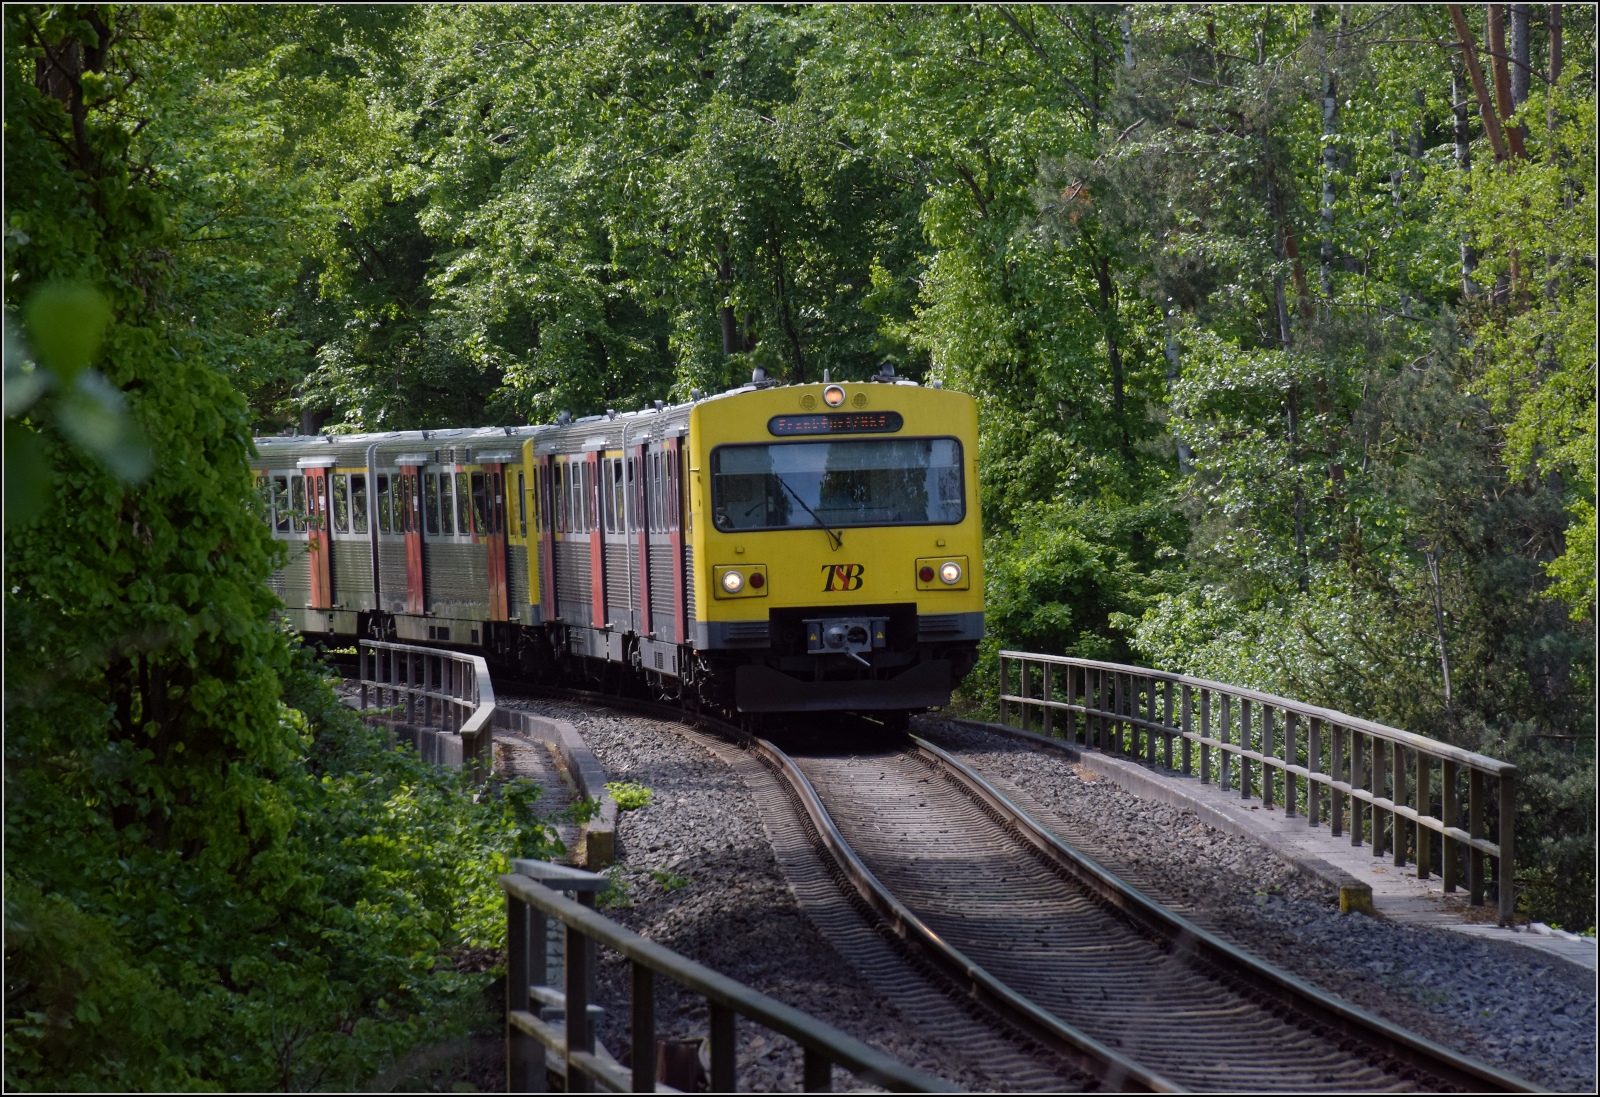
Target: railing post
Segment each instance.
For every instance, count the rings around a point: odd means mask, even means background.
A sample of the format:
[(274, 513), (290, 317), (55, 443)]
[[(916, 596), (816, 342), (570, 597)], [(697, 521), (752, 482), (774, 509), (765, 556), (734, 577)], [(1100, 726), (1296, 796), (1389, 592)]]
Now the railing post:
[[(1416, 772), (1416, 807), (1419, 817), (1429, 819), (1433, 818), (1433, 802), (1431, 784), (1431, 760), (1421, 750), (1415, 752)], [(1415, 854), (1418, 879), (1425, 879), (1429, 877), (1432, 865), (1432, 834), (1430, 829), (1420, 821), (1416, 824)]]
[(1276, 758), (1274, 710), (1270, 705), (1262, 705), (1262, 740), (1261, 753), (1264, 759), (1261, 765), (1261, 780), (1263, 805), (1268, 808), (1273, 806), (1276, 781), (1275, 767), (1267, 760)]
[[(1404, 748), (1398, 743), (1394, 743), (1392, 770), (1393, 794), (1392, 799), (1396, 807), (1409, 806), (1407, 786), (1407, 768)], [(1397, 809), (1391, 816), (1391, 836), (1393, 851), (1393, 861), (1396, 868), (1404, 867), (1408, 858), (1405, 820)]]
[(1231, 753), (1224, 748), (1230, 742), (1232, 714), (1232, 698), (1230, 694), (1222, 693), (1221, 725), (1218, 730), (1217, 738), (1224, 747), (1220, 751), (1218, 760), (1219, 770), (1219, 784), (1221, 789), (1227, 791), (1230, 787)]
[(1007, 682), (1008, 657), (1001, 655), (999, 659), (998, 714), (998, 721), (1003, 726), (1008, 726), (1006, 716), (1006, 702), (1005, 697), (1008, 691)]
[[(1329, 768), (1328, 772), (1331, 780), (1336, 782), (1342, 780), (1344, 768), (1343, 748), (1344, 736), (1341, 728), (1335, 725), (1329, 728), (1332, 737)], [(1336, 838), (1343, 834), (1343, 814), (1344, 798), (1337, 789), (1329, 789), (1331, 834)]]
[[(1190, 737), (1193, 730), (1193, 693), (1191, 687), (1186, 684), (1181, 687), (1182, 773), (1187, 776), (1192, 775), (1192, 741)], [(1203, 783), (1207, 778), (1208, 750), (1202, 745), (1201, 754), (1201, 778)]]
[[(1291, 712), (1285, 712), (1285, 739), (1284, 754), (1286, 766), (1298, 765), (1298, 714)], [(1286, 768), (1284, 772), (1284, 799), (1286, 815), (1292, 817), (1296, 815), (1298, 810), (1298, 777)], [(1309, 756), (1307, 770), (1313, 769)]]
[[(1447, 759), (1442, 764), (1442, 796), (1441, 818), (1447, 827), (1461, 828), (1458, 763)], [(1456, 839), (1445, 835), (1441, 844), (1442, 859), (1441, 870), (1444, 892), (1453, 893), (1459, 885), (1460, 875), (1460, 846)]]
[[(529, 1010), (530, 1000), (529, 952), (533, 944), (529, 935), (529, 908), (523, 901), (507, 893), (507, 936), (508, 958), (506, 979), (507, 1009), (507, 1093), (544, 1092), (543, 1049), (530, 1037), (511, 1023), (511, 1014)], [(542, 949), (543, 941), (539, 940), (536, 945)], [(535, 1072), (535, 1060), (541, 1069)]]
[(1354, 790), (1363, 788), (1365, 782), (1362, 735), (1353, 729), (1348, 729), (1350, 752), (1350, 784), (1352, 791), (1350, 802), (1351, 846), (1358, 847), (1362, 842), (1363, 824), (1366, 812), (1360, 801), (1354, 794)]
[(1124, 753), (1126, 726), (1124, 719), (1124, 699), (1125, 695), (1124, 676), (1117, 672), (1112, 672), (1113, 705), (1111, 710), (1114, 714), (1112, 734), (1113, 750), (1119, 754)]
[(804, 1092), (832, 1092), (832, 1063), (825, 1055), (806, 1046), (803, 1050), (803, 1074), (802, 1087)]
[(656, 1088), (655, 1007), (654, 972), (646, 965), (636, 960), (631, 962), (632, 976), (632, 1005), (631, 1068), (633, 1092), (638, 1093), (654, 1093)]
[(369, 672), (369, 662), (371, 655), (370, 649), (358, 643), (359, 696), (361, 708), (364, 709), (368, 707), (368, 680), (371, 676)]
[[(1163, 685), (1164, 707), (1163, 726), (1170, 728), (1179, 727), (1179, 720), (1174, 708), (1174, 685), (1171, 679), (1165, 679)], [(1165, 767), (1170, 770), (1175, 769), (1172, 755), (1173, 737), (1169, 732), (1163, 736), (1165, 744)], [(1189, 773), (1187, 744), (1187, 740), (1184, 741), (1182, 772)]]
[(1053, 665), (1046, 661), (1043, 665), (1042, 696), (1043, 703), (1042, 708), (1042, 733), (1045, 737), (1054, 738), (1052, 711), (1050, 704), (1053, 700)]
[(709, 1009), (710, 1065), (709, 1091), (715, 1093), (734, 1093), (736, 1086), (736, 1013), (731, 1007), (715, 1002), (708, 1002)]
[(1029, 686), (1033, 667), (1027, 659), (1019, 660), (1016, 691), (1019, 718), (1017, 726), (1026, 731), (1030, 730), (1029, 726), (1031, 717), (1029, 702), (1030, 693)]
[(1499, 890), (1499, 921), (1501, 925), (1509, 925), (1513, 921), (1515, 900), (1514, 865), (1514, 837), (1515, 809), (1513, 772), (1505, 769), (1499, 776), (1500, 792), (1498, 838), (1499, 854), (1496, 874)]
[[(1370, 764), (1374, 801), (1385, 796), (1387, 760), (1387, 744), (1374, 737), (1370, 745)], [(1380, 857), (1386, 851), (1388, 839), (1385, 812), (1374, 802), (1372, 807), (1371, 840), (1371, 852), (1373, 857)]]
[[(1253, 745), (1252, 724), (1252, 702), (1247, 699), (1241, 699), (1240, 707), (1241, 714), (1239, 744), (1243, 750), (1251, 750)], [(1239, 761), (1241, 799), (1247, 799), (1251, 797), (1253, 778), (1251, 760), (1241, 754)]]
[[(1158, 704), (1156, 679), (1151, 675), (1145, 679), (1147, 720), (1152, 725), (1158, 722), (1157, 710)], [(1152, 766), (1156, 765), (1158, 735), (1152, 727), (1145, 727), (1145, 755), (1147, 764)]]
[(565, 962), (565, 1020), (567, 1063), (567, 1092), (593, 1092), (594, 1081), (574, 1063), (574, 1053), (592, 1053), (594, 1049), (594, 1034), (588, 1011), (593, 968), (593, 943), (578, 928), (568, 925), (566, 929)]

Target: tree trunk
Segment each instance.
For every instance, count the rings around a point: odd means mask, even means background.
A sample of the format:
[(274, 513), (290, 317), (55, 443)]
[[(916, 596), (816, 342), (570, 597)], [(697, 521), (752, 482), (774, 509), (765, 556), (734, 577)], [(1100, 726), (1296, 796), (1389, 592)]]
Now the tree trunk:
[[(1562, 51), (1563, 43), (1562, 4), (1550, 4), (1549, 9), (1549, 78), (1552, 89), (1556, 86), (1561, 76), (1563, 62)], [(1555, 101), (1552, 95), (1547, 113), (1547, 126), (1553, 132), (1556, 124)]]
[(1123, 61), (1126, 68), (1133, 68), (1135, 64), (1131, 23), (1131, 14), (1129, 8), (1124, 7), (1120, 23), (1123, 52)]
[(1499, 118), (1491, 102), (1477, 54), (1477, 49), (1460, 4), (1451, 4), (1447, 7), (1457, 34), (1458, 41), (1489, 141), (1497, 161), (1505, 161), (1509, 156)]
[(1488, 26), (1489, 48), (1499, 120), (1504, 128), (1505, 139), (1513, 159), (1524, 159), (1525, 155), (1520, 127), (1506, 125), (1516, 111), (1512, 102), (1505, 30), (1505, 4), (1490, 4), (1488, 8)]
[(1107, 256), (1096, 255), (1095, 269), (1100, 299), (1102, 321), (1108, 348), (1108, 359), (1112, 374), (1113, 400), (1119, 431), (1121, 454), (1125, 460), (1131, 460), (1131, 437), (1126, 423), (1124, 375), (1122, 356), (1117, 330), (1117, 295)]
[(1335, 218), (1335, 196), (1334, 177), (1337, 167), (1337, 148), (1335, 141), (1337, 130), (1337, 78), (1334, 72), (1328, 70), (1323, 77), (1322, 127), (1323, 136), (1321, 222), (1323, 237), (1321, 244), (1321, 292), (1326, 302), (1331, 302), (1333, 295), (1332, 269), (1335, 256), (1334, 236)]
[(1511, 49), (1510, 94), (1513, 107), (1518, 110), (1525, 104), (1529, 96), (1531, 67), (1530, 62), (1529, 4), (1511, 4), (1510, 8), (1511, 24)]
[[(1176, 337), (1176, 310), (1169, 309), (1167, 315), (1168, 328), (1165, 351), (1168, 364), (1167, 377), (1169, 392), (1174, 394), (1181, 376), (1180, 363), (1180, 352)], [(1192, 468), (1193, 452), (1189, 444), (1174, 430), (1173, 434), (1177, 445), (1178, 464), (1180, 476), (1188, 476)]]
[[(1466, 93), (1458, 73), (1452, 70), (1451, 89), (1453, 112), (1453, 131), (1456, 163), (1463, 176), (1469, 175), (1471, 170), (1470, 125)], [(1479, 295), (1480, 289), (1473, 276), (1477, 265), (1477, 257), (1470, 232), (1464, 235), (1460, 244), (1460, 264), (1463, 294), (1466, 299), (1473, 300)]]
[[(720, 313), (723, 353), (726, 357), (740, 349), (734, 311), (724, 292)], [(719, 285), (732, 283), (733, 279), (730, 261), (726, 244), (718, 245), (717, 281)]]
[(1436, 632), (1443, 683), (1446, 721), (1449, 726), (1454, 724), (1452, 688), (1442, 602), (1442, 594), (1438, 561), (1433, 546), (1424, 550), (1433, 595), (1436, 625)]

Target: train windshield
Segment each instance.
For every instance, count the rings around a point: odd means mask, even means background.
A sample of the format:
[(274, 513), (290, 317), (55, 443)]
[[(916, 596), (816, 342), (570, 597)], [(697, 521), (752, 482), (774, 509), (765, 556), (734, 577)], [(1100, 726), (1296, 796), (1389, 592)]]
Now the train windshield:
[(955, 438), (927, 439), (850, 440), (719, 446), (711, 453), (713, 518), (716, 528), (723, 531), (769, 529), (959, 523), (965, 516), (962, 446)]

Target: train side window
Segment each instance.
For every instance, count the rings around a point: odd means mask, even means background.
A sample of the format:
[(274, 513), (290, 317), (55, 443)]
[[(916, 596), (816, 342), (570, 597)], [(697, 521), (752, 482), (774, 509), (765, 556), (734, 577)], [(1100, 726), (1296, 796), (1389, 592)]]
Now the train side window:
[(558, 458), (550, 463), (551, 486), (550, 495), (553, 505), (551, 520), (553, 532), (566, 533), (566, 512), (564, 463)]
[(615, 498), (612, 489), (612, 473), (615, 462), (609, 458), (602, 458), (600, 463), (601, 481), (601, 506), (604, 531), (608, 534), (616, 534), (617, 528)]
[(486, 519), (486, 489), (483, 472), (472, 473), (470, 478), (471, 490), (472, 527), (477, 536), (484, 536), (488, 530)]
[(496, 471), (486, 474), (489, 493), (489, 504), (487, 510), (489, 525), (489, 532), (493, 534), (504, 534), (506, 530), (506, 503), (503, 481), (503, 472)]
[(649, 532), (657, 532), (657, 517), (660, 511), (659, 496), (659, 462), (657, 453), (651, 452), (646, 455), (646, 479), (647, 483), (646, 504), (646, 526)]
[(456, 509), (456, 531), (458, 535), (470, 535), (472, 527), (471, 513), (470, 480), (469, 474), (465, 472), (457, 472), (454, 476), (454, 490)]
[(304, 532), (306, 527), (305, 517), (306, 509), (306, 501), (304, 479), (301, 474), (295, 474), (290, 477), (290, 515), (294, 532)]
[(350, 483), (353, 526), (355, 533), (366, 534), (369, 530), (368, 504), (366, 476), (362, 474), (354, 474), (349, 477)]
[(391, 530), (391, 500), (389, 490), (389, 483), (390, 477), (386, 475), (377, 475), (375, 486), (375, 494), (377, 506), (378, 528), (379, 533), (388, 534)]
[(520, 536), (524, 538), (528, 537), (528, 528), (527, 511), (530, 498), (527, 494), (525, 483), (525, 474), (520, 471), (517, 475), (517, 483), (518, 519)]
[(665, 509), (668, 531), (674, 531), (680, 528), (681, 501), (679, 471), (676, 461), (672, 459), (674, 455), (669, 451), (664, 462), (667, 468)]
[(630, 456), (624, 459), (625, 484), (624, 497), (624, 526), (626, 532), (632, 533), (637, 531), (638, 492), (637, 460)]
[(452, 487), (453, 478), (450, 472), (442, 472), (437, 474), (439, 502), (439, 517), (440, 533), (446, 537), (454, 534), (454, 507)]
[(426, 531), (429, 536), (436, 536), (440, 533), (439, 520), (439, 488), (438, 475), (432, 472), (424, 473), (424, 499)]
[(612, 459), (609, 492), (613, 514), (614, 533), (626, 533), (626, 498), (624, 476), (624, 460), (620, 458)]
[(332, 475), (333, 485), (334, 527), (337, 533), (348, 533), (350, 529), (350, 520), (347, 476), (339, 475)]
[(273, 521), (275, 530), (279, 532), (289, 532), (289, 519), (288, 478), (283, 476), (272, 477), (272, 499)]

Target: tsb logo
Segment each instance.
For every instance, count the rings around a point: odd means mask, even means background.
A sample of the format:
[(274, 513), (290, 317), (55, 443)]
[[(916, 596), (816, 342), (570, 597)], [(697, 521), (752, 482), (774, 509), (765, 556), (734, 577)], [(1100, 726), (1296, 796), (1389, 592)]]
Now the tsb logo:
[(864, 564), (827, 564), (822, 567), (824, 581), (823, 592), (855, 591), (863, 585)]

